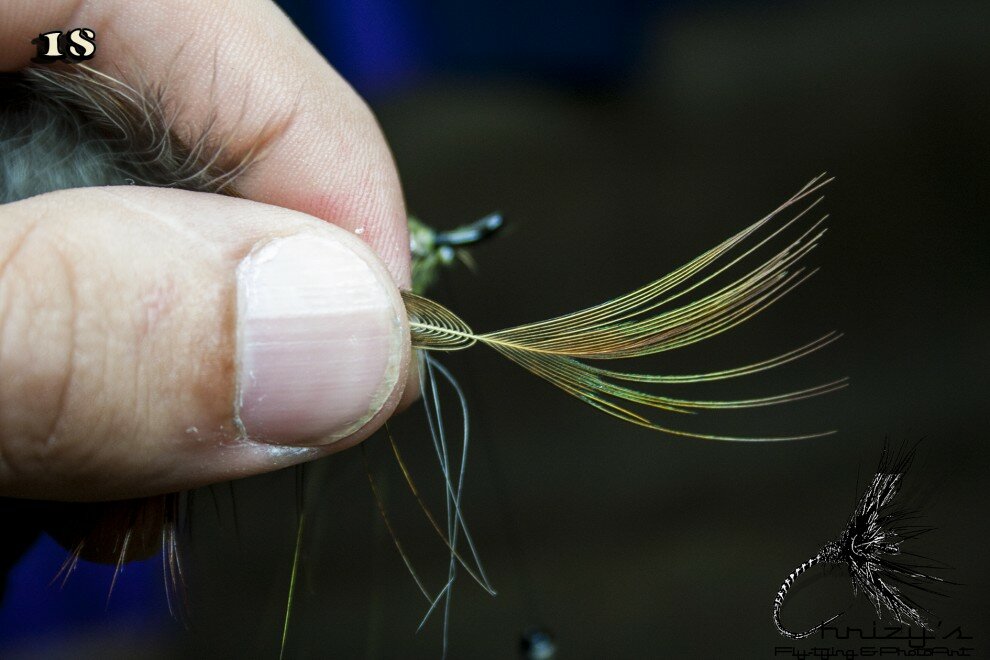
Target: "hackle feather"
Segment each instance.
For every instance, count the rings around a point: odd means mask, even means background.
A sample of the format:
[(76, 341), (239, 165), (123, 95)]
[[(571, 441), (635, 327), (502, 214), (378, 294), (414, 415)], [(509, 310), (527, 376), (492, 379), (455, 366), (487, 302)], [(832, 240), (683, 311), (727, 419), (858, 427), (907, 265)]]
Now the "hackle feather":
[[(815, 437), (829, 432), (773, 438), (743, 438), (678, 430), (654, 421), (646, 412), (637, 412), (632, 405), (674, 413), (687, 413), (704, 409), (735, 409), (772, 405), (820, 395), (846, 386), (845, 378), (797, 391), (764, 397), (726, 401), (685, 399), (648, 392), (625, 383), (658, 384), (699, 383), (743, 376), (778, 367), (820, 349), (841, 336), (833, 331), (799, 348), (756, 363), (715, 372), (686, 375), (665, 375), (619, 371), (595, 366), (587, 361), (639, 358), (689, 346), (721, 334), (762, 312), (812, 275), (798, 264), (818, 243), (825, 231), (822, 217), (789, 242), (749, 266), (755, 255), (816, 207), (822, 198), (813, 198), (795, 216), (759, 239), (758, 232), (787, 210), (810, 198), (831, 180), (822, 175), (812, 180), (790, 199), (766, 217), (664, 277), (631, 292), (587, 309), (548, 320), (483, 334), (476, 333), (454, 313), (432, 300), (408, 291), (402, 293), (409, 314), (413, 347), (433, 351), (461, 350), (481, 342), (536, 375), (594, 407), (624, 421), (676, 435), (719, 440), (777, 440)], [(706, 285), (715, 290), (693, 297), (688, 296)]]

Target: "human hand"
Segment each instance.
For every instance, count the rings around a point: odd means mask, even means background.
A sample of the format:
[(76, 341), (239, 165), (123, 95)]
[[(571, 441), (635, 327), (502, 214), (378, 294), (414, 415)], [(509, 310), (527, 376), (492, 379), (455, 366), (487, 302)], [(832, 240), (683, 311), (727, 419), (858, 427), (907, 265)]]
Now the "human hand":
[(133, 187), (75, 189), (43, 195), (0, 207), (0, 495), (49, 499), (94, 500), (152, 495), (281, 468), (351, 446), (371, 434), (398, 406), (409, 372), (409, 330), (397, 286), (408, 287), (409, 255), (401, 190), (388, 148), (368, 108), (273, 5), (262, 0), (225, 4), (170, 0), (158, 3), (9, 2), (0, 29), (0, 71), (25, 67), (35, 50), (30, 41), (42, 31), (86, 26), (98, 34), (97, 56), (88, 63), (133, 85), (160, 84), (179, 112), (180, 137), (191, 137), (215, 117), (214, 130), (236, 151), (275, 125), (264, 157), (239, 180), (238, 189), (249, 201), (181, 191)]

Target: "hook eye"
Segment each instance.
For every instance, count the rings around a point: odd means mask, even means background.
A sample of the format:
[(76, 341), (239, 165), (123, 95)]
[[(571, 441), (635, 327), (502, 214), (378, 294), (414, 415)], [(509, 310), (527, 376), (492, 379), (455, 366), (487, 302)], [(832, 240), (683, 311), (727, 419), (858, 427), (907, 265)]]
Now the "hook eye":
[(452, 230), (437, 233), (434, 238), (434, 245), (439, 246), (460, 246), (474, 244), (489, 237), (498, 231), (504, 224), (503, 218), (500, 213), (492, 213), (474, 222)]

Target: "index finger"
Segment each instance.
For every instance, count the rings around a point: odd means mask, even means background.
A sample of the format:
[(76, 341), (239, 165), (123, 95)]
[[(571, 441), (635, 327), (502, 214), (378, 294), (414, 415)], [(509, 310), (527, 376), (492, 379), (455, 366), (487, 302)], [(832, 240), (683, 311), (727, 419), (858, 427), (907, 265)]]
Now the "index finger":
[(172, 0), (150, 3), (62, 0), (40, 3), (35, 0), (12, 0), (6, 4), (0, 31), (0, 70), (14, 70), (28, 65), (35, 51), (32, 41), (40, 32), (87, 27), (96, 34), (96, 54), (87, 64), (136, 86), (149, 83), (163, 86), (165, 99), (177, 112), (180, 137), (193, 137), (212, 125), (232, 152), (247, 152), (260, 135), (270, 135), (264, 156), (239, 179), (238, 191), (247, 198), (311, 214), (356, 233), (378, 253), (400, 288), (409, 286), (409, 254), (406, 217), (399, 181), (389, 149), (370, 110), (274, 4), (264, 0), (241, 0), (225, 3)]

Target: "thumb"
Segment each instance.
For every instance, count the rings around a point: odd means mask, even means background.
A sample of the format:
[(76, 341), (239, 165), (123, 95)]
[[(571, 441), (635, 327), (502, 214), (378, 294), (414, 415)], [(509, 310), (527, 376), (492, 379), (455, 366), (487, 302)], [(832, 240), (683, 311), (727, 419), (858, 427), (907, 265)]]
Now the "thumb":
[(370, 434), (394, 411), (406, 379), (410, 350), (408, 324), (401, 298), (384, 265), (361, 240), (344, 230), (301, 213), (244, 200), (173, 190), (116, 187), (62, 191), (0, 206), (0, 495), (49, 499), (86, 500), (134, 497), (172, 491), (280, 468), (351, 446)]

